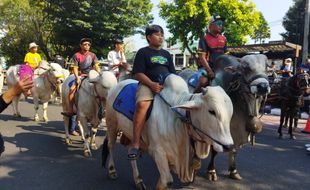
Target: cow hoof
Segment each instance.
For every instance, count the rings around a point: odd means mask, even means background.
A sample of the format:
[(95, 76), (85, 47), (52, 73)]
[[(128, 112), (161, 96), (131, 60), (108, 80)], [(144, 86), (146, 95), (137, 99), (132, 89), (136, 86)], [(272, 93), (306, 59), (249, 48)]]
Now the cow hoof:
[(91, 144), (91, 149), (93, 150), (97, 150), (98, 149), (96, 145), (97, 144)]
[(232, 179), (237, 180), (241, 180), (242, 178), (238, 172), (239, 171), (233, 171), (232, 173), (231, 171), (229, 177)]
[(290, 138), (292, 140), (296, 140), (296, 137), (293, 135), (291, 135)]
[(70, 138), (66, 138), (65, 141), (66, 145), (72, 145), (72, 140)]
[(84, 156), (87, 158), (91, 157), (92, 155), (90, 151), (88, 150), (84, 150)]
[(288, 128), (288, 125), (283, 125), (284, 128)]
[(13, 116), (20, 118), (21, 116), (21, 114), (20, 113), (16, 113), (12, 115), (15, 115)]
[(208, 170), (207, 177), (209, 181), (217, 181), (218, 179), (218, 177), (215, 170), (210, 170), (209, 172)]
[(139, 190), (146, 190), (146, 187), (144, 183), (143, 182), (142, 180), (141, 183), (140, 181), (137, 185), (136, 183), (136, 188)]
[(201, 159), (197, 158), (199, 157), (194, 157), (193, 160), (192, 166), (194, 170), (199, 170), (201, 167)]
[(48, 122), (49, 121), (48, 118), (43, 118), (43, 122)]
[(118, 176), (116, 172), (111, 172), (112, 173), (109, 173), (108, 177), (110, 178), (108, 179), (114, 180), (118, 179)]
[(283, 135), (281, 134), (279, 134), (278, 138), (281, 139), (283, 139)]
[(39, 117), (34, 117), (34, 121), (37, 122), (39, 121)]

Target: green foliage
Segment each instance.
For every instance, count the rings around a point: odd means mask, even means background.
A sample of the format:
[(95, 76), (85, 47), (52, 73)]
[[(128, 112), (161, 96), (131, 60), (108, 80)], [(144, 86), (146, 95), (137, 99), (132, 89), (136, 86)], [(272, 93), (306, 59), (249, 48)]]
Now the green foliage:
[(13, 64), (22, 63), (24, 56), (27, 51), (29, 42), (33, 41), (37, 41), (35, 33), (37, 33), (34, 26), (34, 21), (33, 18), (35, 17), (30, 15), (31, 10), (28, 0), (14, 0), (10, 1), (1, 2), (3, 3), (0, 8), (0, 27), (5, 34), (5, 36), (0, 40), (1, 53), (8, 59), (9, 63)]
[(253, 36), (255, 28), (259, 25), (260, 17), (259, 13), (255, 8), (255, 4), (248, 0), (174, 0), (173, 2), (169, 3), (162, 1), (159, 6), (161, 10), (160, 14), (167, 22), (167, 26), (169, 30), (174, 36), (170, 39), (173, 43), (179, 40), (183, 43), (183, 48), (187, 48), (191, 53), (195, 53), (190, 48), (194, 41), (200, 38), (205, 33), (210, 15), (221, 15), (225, 20), (224, 31), (229, 45), (240, 45), (245, 43), (247, 39), (246, 36)]
[(79, 40), (83, 37), (90, 37), (93, 41), (93, 51), (100, 55), (106, 54), (108, 50), (113, 44), (113, 40), (117, 37), (125, 37), (133, 34), (137, 32), (136, 29), (149, 23), (152, 19), (151, 15), (149, 15), (152, 5), (149, 0), (117, 0), (119, 1), (111, 0), (75, 0), (71, 1), (59, 0), (48, 0), (53, 6), (46, 11), (51, 15), (51, 19), (56, 21), (53, 28), (55, 34), (54, 39), (55, 44), (57, 44), (58, 51), (63, 52), (68, 55), (72, 55), (77, 48)]
[[(291, 6), (283, 19), (283, 26), (286, 30), (286, 32), (281, 34), (285, 41), (287, 41), (293, 43), (302, 45), (303, 41), (304, 18), (305, 6), (305, 1), (303, 0), (294, 0), (293, 6)], [(309, 50), (310, 48), (310, 43), (309, 45)], [(309, 35), (309, 39), (310, 41), (310, 37)]]
[(260, 11), (259, 15), (260, 13), (260, 21), (257, 27), (258, 28), (255, 28), (253, 37), (251, 38), (254, 39), (255, 43), (257, 42), (262, 43), (263, 40), (264, 42), (264, 39), (270, 38), (271, 35), (269, 26), (262, 13)]
[(93, 39), (93, 44), (92, 49), (98, 56), (105, 55), (109, 49), (113, 46), (113, 40), (117, 37), (126, 37), (138, 32), (140, 28), (146, 25), (152, 20), (152, 16), (149, 14), (152, 8), (150, 0), (75, 0), (68, 1), (64, 0), (1, 0), (0, 7), (0, 27), (3, 29), (4, 37), (0, 39), (0, 53), (9, 60), (9, 64), (21, 63), (28, 48), (28, 44), (33, 41), (39, 44), (41, 52), (49, 61), (54, 54), (59, 54), (65, 57), (70, 56), (79, 49), (79, 40), (84, 37), (89, 37)]
[(196, 39), (203, 35), (203, 30), (207, 24), (208, 20), (210, 16), (209, 10), (207, 5), (210, 0), (176, 0), (172, 3), (166, 3), (165, 1), (161, 1), (159, 6), (161, 10), (160, 11), (160, 16), (164, 18), (168, 22), (167, 27), (173, 35), (169, 40), (170, 44), (175, 44), (179, 40), (183, 43), (183, 48), (187, 48), (193, 55), (192, 49), (190, 47)]

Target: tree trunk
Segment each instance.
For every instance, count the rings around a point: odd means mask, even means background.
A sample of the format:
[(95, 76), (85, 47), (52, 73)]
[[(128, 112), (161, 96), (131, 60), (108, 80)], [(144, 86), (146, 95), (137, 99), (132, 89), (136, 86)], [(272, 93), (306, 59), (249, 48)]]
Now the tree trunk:
[(192, 58), (194, 58), (196, 64), (198, 64), (198, 60), (199, 61), (197, 57), (196, 58), (196, 53), (194, 53), (191, 49), (188, 44), (188, 41), (185, 41), (184, 44), (186, 48), (190, 53)]

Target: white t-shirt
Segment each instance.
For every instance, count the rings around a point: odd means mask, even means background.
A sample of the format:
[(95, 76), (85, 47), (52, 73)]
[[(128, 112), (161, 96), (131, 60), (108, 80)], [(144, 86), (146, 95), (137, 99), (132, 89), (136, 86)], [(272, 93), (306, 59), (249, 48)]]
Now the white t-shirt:
[(118, 67), (114, 67), (112, 70), (112, 66), (115, 64), (119, 64), (122, 61), (124, 63), (126, 63), (126, 59), (124, 54), (122, 51), (122, 60), (121, 59), (121, 55), (120, 51), (116, 52), (117, 51), (113, 50), (108, 53), (108, 59), (107, 57), (109, 67), (110, 69), (111, 70), (115, 72), (119, 72), (119, 68)]

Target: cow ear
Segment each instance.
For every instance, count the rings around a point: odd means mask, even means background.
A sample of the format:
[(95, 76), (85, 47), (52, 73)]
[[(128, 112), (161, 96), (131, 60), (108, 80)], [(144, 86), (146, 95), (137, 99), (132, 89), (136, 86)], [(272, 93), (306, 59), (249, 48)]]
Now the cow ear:
[(198, 102), (194, 101), (187, 101), (186, 103), (174, 106), (173, 108), (172, 106), (172, 110), (174, 108), (179, 108), (188, 110), (197, 109), (201, 106), (200, 105)]
[(227, 66), (229, 67), (225, 67), (224, 70), (224, 71), (229, 73), (234, 74), (237, 72), (237, 67), (231, 66)]
[(92, 83), (98, 82), (100, 78), (100, 74), (96, 71), (95, 70), (91, 70), (89, 73), (89, 82)]

